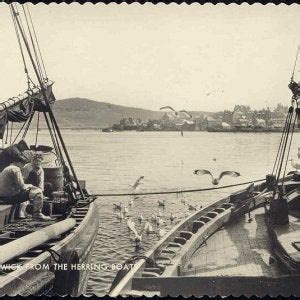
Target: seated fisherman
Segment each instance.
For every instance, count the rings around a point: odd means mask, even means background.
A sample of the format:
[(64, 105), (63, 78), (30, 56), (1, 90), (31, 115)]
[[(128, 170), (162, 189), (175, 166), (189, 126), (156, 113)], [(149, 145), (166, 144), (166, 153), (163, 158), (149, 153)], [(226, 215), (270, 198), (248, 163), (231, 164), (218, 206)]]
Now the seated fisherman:
[(30, 184), (25, 184), (23, 178), (20, 167), (24, 166), (23, 160), (19, 161), (13, 162), (0, 173), (0, 199), (10, 204), (21, 203), (30, 200), (33, 204), (33, 218), (36, 219), (47, 220), (51, 219), (51, 218), (42, 214), (43, 200), (43, 193), (41, 189)]

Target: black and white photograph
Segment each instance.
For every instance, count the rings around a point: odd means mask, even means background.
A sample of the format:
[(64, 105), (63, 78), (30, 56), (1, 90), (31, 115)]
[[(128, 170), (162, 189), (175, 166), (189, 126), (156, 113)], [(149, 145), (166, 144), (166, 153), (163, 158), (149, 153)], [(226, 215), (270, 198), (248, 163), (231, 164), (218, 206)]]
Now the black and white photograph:
[(219, 296), (300, 296), (300, 5), (219, 4), (109, 3), (60, 4), (0, 2), (0, 296), (106, 296), (114, 297)]

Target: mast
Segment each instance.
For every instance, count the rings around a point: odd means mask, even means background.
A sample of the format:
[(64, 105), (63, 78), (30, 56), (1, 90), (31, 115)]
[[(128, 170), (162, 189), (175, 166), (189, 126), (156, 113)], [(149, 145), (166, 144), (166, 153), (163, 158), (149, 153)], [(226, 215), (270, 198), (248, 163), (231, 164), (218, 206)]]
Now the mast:
[[(58, 125), (55, 117), (52, 110), (47, 97), (43, 80), (40, 76), (39, 72), (38, 72), (36, 64), (34, 60), (29, 46), (26, 37), (19, 20), (18, 17), (18, 13), (16, 12), (13, 4), (10, 4), (13, 14), (14, 17), (16, 21), (24, 43), (36, 76), (40, 86), (43, 97), (45, 101), (49, 116), (53, 123), (55, 129), (57, 133), (64, 152), (73, 175), (82, 199), (84, 199), (84, 195), (80, 185), (68, 152), (63, 139)], [(66, 167), (64, 161), (62, 161), (64, 166), (65, 169)]]

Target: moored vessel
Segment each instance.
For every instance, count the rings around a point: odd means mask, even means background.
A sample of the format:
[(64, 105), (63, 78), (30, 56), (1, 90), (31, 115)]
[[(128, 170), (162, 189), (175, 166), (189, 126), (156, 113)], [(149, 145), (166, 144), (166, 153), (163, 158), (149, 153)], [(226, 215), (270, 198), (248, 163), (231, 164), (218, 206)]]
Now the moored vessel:
[(300, 83), (296, 83), (292, 77), (289, 87), (293, 95), (278, 149), (272, 172), (266, 176), (262, 183), (253, 184), (225, 198), (216, 200), (179, 223), (167, 234), (144, 256), (133, 257), (125, 262), (123, 270), (118, 272), (110, 290), (110, 296), (115, 297), (119, 295), (126, 296), (185, 296), (242, 296), (300, 296), (300, 245), (299, 241), (300, 233), (300, 174), (297, 170), (287, 174), (287, 165), (289, 161), (293, 136), (300, 114), (298, 103), (300, 96)]
[[(219, 295), (226, 296), (255, 295), (259, 296), (294, 295), (300, 295), (299, 280), (299, 251), (293, 245), (299, 236), (298, 219), (290, 216), (289, 227), (283, 226), (266, 225), (270, 221), (268, 213), (270, 209), (270, 202), (274, 193), (266, 188), (266, 183), (254, 186), (253, 185), (226, 198), (220, 199), (198, 211), (177, 225), (142, 258), (125, 262), (128, 265), (134, 263), (134, 265), (128, 272), (118, 273), (110, 289), (110, 296), (114, 297), (118, 295), (127, 296), (168, 296), (188, 296)], [(293, 199), (290, 208), (299, 200)], [(269, 234), (272, 229), (274, 234)]]
[[(85, 181), (78, 179), (58, 124), (52, 110), (55, 101), (55, 97), (52, 90), (53, 82), (47, 78), (46, 72), (28, 5), (9, 4), (9, 6), (23, 61), (28, 87), (24, 94), (11, 98), (0, 104), (1, 123), (0, 134), (3, 146), (5, 139), (7, 147), (1, 148), (1, 171), (14, 160), (15, 156), (10, 156), (12, 151), (16, 155), (39, 153), (43, 159), (41, 163), (44, 171), (44, 179), (45, 183), (43, 207), (38, 219), (34, 215), (34, 203), (28, 205), (26, 211), (27, 217), (20, 218), (20, 204), (25, 200), (13, 201), (5, 196), (0, 196), (0, 295), (52, 295), (56, 294), (77, 296), (85, 292), (90, 269), (85, 266), (89, 263), (99, 224), (98, 211), (94, 196), (90, 195), (85, 186)], [(38, 145), (39, 125), (42, 117), (47, 126), (51, 145)], [(27, 134), (34, 118), (38, 121), (34, 144), (28, 147), (26, 142)], [(13, 137), (13, 126), (16, 122), (21, 124), (17, 134)], [(32, 79), (29, 73), (28, 63), (32, 67), (36, 80)], [(21, 142), (24, 149), (18, 148)], [(50, 190), (46, 191), (46, 183)]]

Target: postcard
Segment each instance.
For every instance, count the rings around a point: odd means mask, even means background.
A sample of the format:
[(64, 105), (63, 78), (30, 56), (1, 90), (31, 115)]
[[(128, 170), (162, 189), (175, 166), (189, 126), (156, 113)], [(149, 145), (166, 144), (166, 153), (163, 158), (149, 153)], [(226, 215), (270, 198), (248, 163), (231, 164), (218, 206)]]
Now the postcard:
[(277, 5), (172, 4), (157, 3), (60, 4), (2, 3), (0, 9), (1, 102), (0, 108), (0, 295), (46, 295), (147, 296), (261, 296), (300, 296), (300, 121), (300, 65), (299, 50), (300, 6)]

